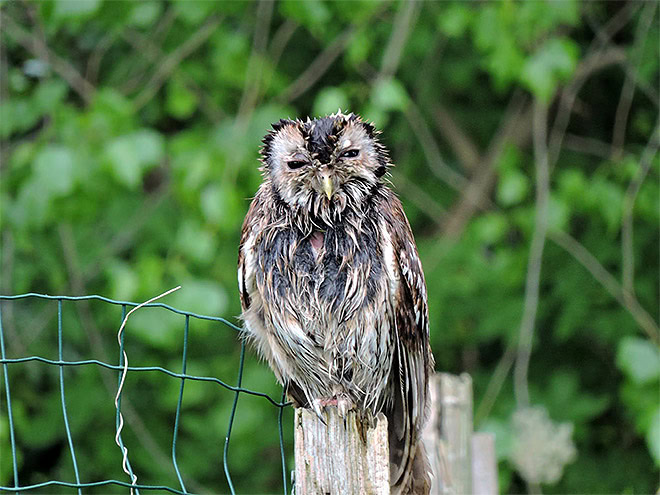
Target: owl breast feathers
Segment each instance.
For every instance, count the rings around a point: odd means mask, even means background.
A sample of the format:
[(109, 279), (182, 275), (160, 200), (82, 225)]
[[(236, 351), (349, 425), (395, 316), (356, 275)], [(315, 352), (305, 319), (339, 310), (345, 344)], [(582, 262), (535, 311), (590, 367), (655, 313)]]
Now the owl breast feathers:
[(351, 407), (374, 413), (384, 412), (388, 419), (392, 493), (427, 493), (429, 484), (427, 464), (419, 436), (425, 416), (429, 372), (433, 369), (433, 358), (429, 347), (427, 297), (423, 272), (409, 223), (396, 196), (382, 180), (390, 164), (386, 149), (378, 141), (374, 127), (353, 114), (335, 114), (318, 119), (303, 121), (280, 120), (263, 140), (262, 157), (264, 179), (245, 218), (239, 251), (238, 278), (245, 331), (297, 405), (318, 411), (330, 404), (337, 405), (341, 411)]

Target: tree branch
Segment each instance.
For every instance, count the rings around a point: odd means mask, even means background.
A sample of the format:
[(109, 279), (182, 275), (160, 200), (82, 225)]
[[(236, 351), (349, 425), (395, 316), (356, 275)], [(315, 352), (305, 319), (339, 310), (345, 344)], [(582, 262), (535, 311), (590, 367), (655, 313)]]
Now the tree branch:
[(534, 228), (530, 248), (525, 289), (523, 318), (520, 325), (518, 347), (514, 373), (514, 389), (518, 408), (525, 408), (529, 406), (528, 371), (531, 356), (536, 316), (539, 300), (540, 278), (543, 254), (548, 226), (549, 172), (547, 137), (547, 106), (537, 101), (533, 108), (533, 137), (536, 168), (536, 199)]
[(81, 98), (87, 104), (89, 104), (95, 92), (94, 86), (81, 75), (71, 63), (60, 57), (47, 47), (43, 41), (23, 28), (10, 16), (5, 13), (0, 12), (0, 22), (6, 31), (13, 39), (38, 58), (48, 62), (56, 73), (60, 75)]
[(633, 243), (633, 214), (634, 206), (638, 192), (650, 169), (651, 165), (660, 145), (658, 133), (660, 130), (660, 122), (656, 122), (656, 125), (652, 133), (652, 137), (645, 148), (641, 158), (637, 175), (631, 180), (626, 191), (623, 204), (622, 225), (622, 279), (624, 296), (631, 295), (635, 296), (634, 281), (634, 268), (635, 270)]
[(560, 231), (552, 231), (547, 235), (552, 241), (564, 249), (589, 271), (592, 275), (631, 315), (636, 322), (655, 344), (660, 344), (660, 330), (657, 324), (653, 319), (641, 306), (634, 295), (626, 293), (618, 282), (583, 245), (567, 233)]
[(456, 171), (448, 165), (443, 158), (439, 148), (421, 112), (415, 103), (410, 98), (404, 114), (413, 130), (420, 143), (430, 169), (435, 175), (457, 191), (463, 191), (467, 185), (467, 180), (463, 175)]
[(396, 74), (405, 45), (409, 35), (417, 19), (419, 11), (419, 5), (417, 1), (413, 0), (409, 0), (401, 3), (396, 15), (391, 35), (383, 53), (380, 71), (377, 79), (387, 79), (392, 77)]
[(313, 86), (326, 72), (332, 64), (344, 51), (358, 30), (355, 25), (351, 25), (336, 37), (330, 45), (323, 50), (301, 75), (292, 82), (280, 95), (278, 99), (284, 102), (292, 102)]
[(435, 120), (437, 128), (445, 140), (447, 144), (451, 146), (457, 158), (468, 172), (473, 173), (478, 169), (481, 158), (480, 153), (476, 146), (468, 135), (466, 135), (446, 108), (438, 103), (434, 109), (433, 116)]
[(168, 55), (158, 67), (150, 80), (134, 100), (135, 109), (138, 110), (148, 103), (155, 95), (180, 63), (187, 57), (200, 47), (211, 35), (222, 20), (218, 17), (212, 17), (206, 22), (182, 44), (178, 48)]
[[(181, 77), (186, 87), (195, 93), (201, 101), (200, 109), (211, 122), (217, 122), (222, 119), (223, 115), (222, 111), (207, 93), (201, 88), (197, 84), (189, 75), (184, 72), (178, 71), (178, 67), (170, 76), (171, 77), (175, 75)], [(130, 30), (122, 33), (122, 38), (134, 47), (144, 59), (156, 63), (165, 58), (165, 56), (159, 47), (154, 44), (151, 39), (134, 30)]]
[[(495, 182), (496, 176), (495, 166), (504, 150), (507, 143), (511, 143), (517, 146), (523, 146), (531, 136), (531, 126), (532, 114), (531, 107), (525, 107), (525, 100), (520, 94), (515, 94), (512, 98), (507, 112), (503, 118), (485, 156), (480, 159), (480, 167), (462, 193), (458, 201), (452, 208), (443, 227), (443, 235), (458, 238), (471, 218), (478, 210), (486, 208), (489, 202), (486, 202), (490, 190)], [(476, 150), (476, 145), (472, 144), (472, 148)]]
[(635, 33), (634, 50), (634, 60), (631, 65), (631, 70), (626, 71), (626, 75), (617, 107), (612, 139), (612, 155), (614, 159), (620, 158), (623, 154), (623, 149), (628, 118), (634, 96), (637, 78), (638, 78), (637, 69), (641, 62), (641, 58), (643, 54), (643, 50), (655, 11), (656, 7), (656, 2), (651, 2), (644, 8)]
[(260, 60), (266, 51), (274, 3), (272, 0), (260, 0), (258, 4), (252, 48), (246, 71), (246, 81), (239, 105), (236, 120), (241, 123), (245, 124), (257, 104), (262, 76), (263, 65)]

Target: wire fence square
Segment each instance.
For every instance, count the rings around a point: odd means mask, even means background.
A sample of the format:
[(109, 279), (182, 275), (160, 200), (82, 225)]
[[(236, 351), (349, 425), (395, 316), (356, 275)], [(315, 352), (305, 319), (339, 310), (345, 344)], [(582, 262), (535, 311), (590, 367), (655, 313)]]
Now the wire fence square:
[[(246, 346), (244, 339), (240, 339), (240, 357), (237, 365), (235, 386), (215, 376), (188, 374), (191, 320), (216, 322), (235, 332), (234, 339), (239, 337), (240, 328), (223, 318), (186, 312), (162, 303), (153, 302), (146, 304), (115, 300), (96, 295), (76, 296), (53, 296), (42, 294), (28, 293), (17, 295), (0, 295), (0, 360), (4, 393), (0, 401), (5, 402), (9, 435), (9, 445), (11, 453), (11, 485), (0, 487), (0, 492), (20, 493), (54, 488), (80, 494), (94, 492), (96, 488), (106, 492), (112, 487), (138, 494), (142, 491), (162, 491), (178, 494), (196, 493), (186, 482), (186, 474), (179, 466), (180, 427), (183, 419), (184, 390), (195, 384), (213, 384), (233, 395), (225, 438), (217, 452), (209, 456), (211, 462), (221, 462), (228, 487), (232, 494), (236, 493), (230, 467), (231, 450), (230, 442), (241, 395), (268, 401), (276, 410), (283, 491), (286, 495), (288, 490), (284, 435), (282, 426), (284, 409), (289, 406), (283, 393), (279, 401), (265, 393), (243, 387)], [(13, 395), (20, 385), (11, 379), (13, 367), (22, 366), (56, 367), (56, 378), (59, 395), (59, 412), (53, 406), (52, 421), (61, 421), (54, 415), (59, 414), (66, 438), (66, 449), (70, 457), (72, 477), (68, 480), (48, 479), (38, 483), (22, 484), (19, 478), (19, 444), (21, 432), (16, 429)], [(156, 383), (166, 380), (178, 382), (173, 389), (171, 383), (161, 388), (166, 391), (177, 390), (173, 394), (176, 398), (170, 445), (171, 461), (177, 485), (140, 483), (131, 461), (141, 454), (139, 443), (131, 438), (130, 446), (125, 443), (123, 430), (126, 392), (143, 376)], [(77, 405), (67, 399), (67, 375), (73, 371), (94, 368), (107, 380), (110, 373), (114, 374), (116, 382), (110, 382), (116, 392), (114, 407), (108, 406), (98, 419), (106, 422), (110, 420), (110, 412), (114, 417), (115, 448), (120, 452), (120, 469), (110, 477), (106, 472), (103, 479), (90, 479), (92, 459), (83, 459), (77, 454), (76, 443), (79, 439), (73, 434), (72, 423), (77, 421)], [(130, 311), (149, 307), (182, 318), (182, 346), (180, 366), (174, 370), (160, 365), (138, 366), (130, 364), (130, 344), (126, 340), (127, 333), (123, 331)], [(113, 364), (109, 359), (73, 359), (67, 340), (67, 307), (82, 301), (97, 301), (103, 304), (118, 306), (121, 318), (118, 322), (116, 360)], [(43, 301), (54, 307), (57, 319), (57, 351), (50, 356), (24, 354), (9, 357), (5, 344), (8, 337), (3, 322), (3, 311), (8, 304), (19, 304), (26, 300)], [(36, 331), (36, 339), (47, 338)]]

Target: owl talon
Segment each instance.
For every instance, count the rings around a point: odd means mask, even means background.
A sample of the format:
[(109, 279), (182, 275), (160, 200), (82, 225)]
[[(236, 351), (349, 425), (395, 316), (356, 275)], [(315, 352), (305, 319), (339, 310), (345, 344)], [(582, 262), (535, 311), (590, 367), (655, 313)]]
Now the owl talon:
[(345, 419), (349, 410), (354, 409), (354, 403), (346, 394), (338, 394), (337, 396), (326, 399), (315, 399), (312, 403), (312, 409), (320, 420), (325, 424), (322, 413), (325, 408), (329, 406), (336, 406), (340, 416)]
[(317, 417), (323, 424), (327, 426), (327, 424), (323, 416), (322, 412), (324, 407), (325, 407), (323, 399), (316, 399), (312, 401), (311, 406), (312, 404), (312, 409)]
[(336, 401), (337, 407), (339, 414), (342, 418), (346, 419), (348, 413), (354, 406), (353, 401), (347, 396), (342, 394), (342, 395), (337, 396)]

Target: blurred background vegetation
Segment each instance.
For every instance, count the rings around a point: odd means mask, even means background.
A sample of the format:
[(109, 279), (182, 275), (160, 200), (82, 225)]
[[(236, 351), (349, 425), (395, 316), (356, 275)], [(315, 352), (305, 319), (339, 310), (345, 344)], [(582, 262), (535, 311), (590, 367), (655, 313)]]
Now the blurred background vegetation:
[[(261, 138), (274, 120), (350, 110), (376, 122), (396, 166), (391, 175), (415, 232), (428, 283), (432, 343), (438, 370), (469, 373), (475, 382), (475, 429), (496, 432), (501, 492), (541, 490), (551, 493), (652, 493), (657, 489), (660, 443), (658, 324), (659, 175), (658, 158), (658, 10), (656, 2), (503, 1), (490, 3), (313, 1), (243, 2), (65, 0), (0, 2), (1, 293), (97, 294), (140, 302), (181, 283), (183, 289), (163, 301), (180, 309), (233, 318), (240, 312), (234, 273), (240, 225), (260, 179), (257, 158)], [(60, 409), (57, 368), (38, 363), (10, 365), (21, 484), (74, 479)], [(180, 381), (153, 373), (129, 374), (124, 398), (125, 439), (140, 482), (177, 487), (169, 450)], [(70, 417), (82, 480), (123, 479), (121, 455), (114, 443), (116, 373), (92, 367), (64, 369)], [(228, 492), (220, 456), (234, 394), (214, 384), (186, 383), (178, 449), (179, 464), (189, 489), (209, 493)], [(237, 490), (245, 494), (282, 491), (276, 408), (263, 399), (241, 395), (228, 460)], [(64, 305), (64, 358), (118, 361), (116, 336), (121, 309), (97, 302)], [(180, 370), (184, 319), (157, 309), (142, 309), (130, 319), (125, 340), (131, 364)], [(23, 300), (2, 303), (2, 321), (8, 357), (57, 357), (56, 304)], [(191, 323), (188, 372), (236, 382), (240, 349), (237, 333), (217, 323)], [(280, 392), (269, 369), (249, 353), (243, 385), (279, 397)], [(13, 484), (5, 392), (0, 419), (0, 485)], [(285, 413), (285, 441), (291, 467), (291, 408)]]

